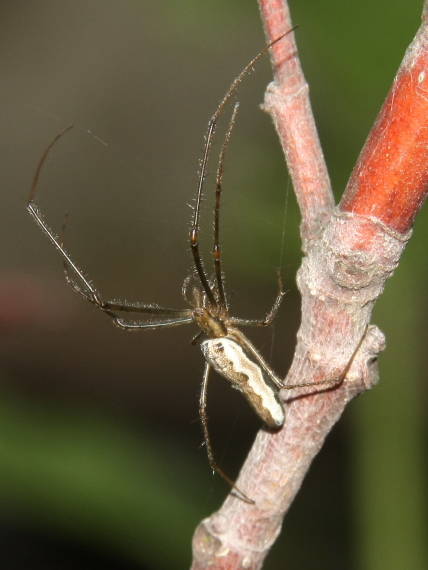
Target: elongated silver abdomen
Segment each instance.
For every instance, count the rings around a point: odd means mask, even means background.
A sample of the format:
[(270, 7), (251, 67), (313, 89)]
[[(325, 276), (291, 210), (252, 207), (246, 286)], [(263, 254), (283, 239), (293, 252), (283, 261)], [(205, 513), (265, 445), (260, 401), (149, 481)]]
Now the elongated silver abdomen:
[(251, 353), (244, 350), (243, 346), (227, 336), (203, 341), (201, 347), (203, 354), (208, 363), (235, 388), (242, 392), (257, 414), (268, 427), (275, 429), (283, 425), (285, 417), (284, 408), (279, 398), (278, 389), (273, 382), (269, 373), (262, 365), (251, 358)]

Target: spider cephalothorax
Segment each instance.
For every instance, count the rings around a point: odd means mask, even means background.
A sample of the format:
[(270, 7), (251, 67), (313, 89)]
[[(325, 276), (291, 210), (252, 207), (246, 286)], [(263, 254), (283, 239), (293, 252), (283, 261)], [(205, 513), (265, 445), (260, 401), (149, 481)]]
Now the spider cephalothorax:
[(223, 315), (218, 315), (218, 307), (215, 311), (214, 310), (203, 307), (193, 309), (193, 317), (195, 322), (202, 332), (210, 338), (226, 337), (228, 333), (227, 323)]

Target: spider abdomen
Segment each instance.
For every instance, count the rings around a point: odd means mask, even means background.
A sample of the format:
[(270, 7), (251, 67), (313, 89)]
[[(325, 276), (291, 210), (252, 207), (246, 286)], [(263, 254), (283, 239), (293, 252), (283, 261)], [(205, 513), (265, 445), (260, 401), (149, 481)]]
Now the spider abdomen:
[(272, 429), (277, 429), (283, 425), (285, 418), (284, 408), (279, 398), (278, 390), (271, 378), (271, 372), (267, 370), (263, 362), (256, 362), (251, 353), (246, 351), (243, 345), (228, 337), (222, 337), (206, 340), (201, 343), (201, 349), (207, 362), (236, 389), (242, 392), (253, 409), (266, 425)]

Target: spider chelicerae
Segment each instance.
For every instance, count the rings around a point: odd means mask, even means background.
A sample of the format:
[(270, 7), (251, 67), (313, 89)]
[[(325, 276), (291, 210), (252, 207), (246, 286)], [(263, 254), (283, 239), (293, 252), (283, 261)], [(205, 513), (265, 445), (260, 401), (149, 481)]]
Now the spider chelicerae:
[[(199, 243), (201, 202), (209, 157), (218, 121), (227, 104), (236, 93), (244, 77), (251, 72), (255, 63), (275, 44), (293, 30), (287, 32), (270, 43), (249, 62), (232, 82), (208, 123), (196, 194), (196, 201), (192, 217), (189, 243), (193, 259), (193, 274), (199, 282), (198, 287), (191, 284), (192, 276), (185, 279), (182, 288), (183, 296), (190, 307), (183, 309), (168, 308), (152, 303), (105, 300), (63, 246), (62, 241), (49, 226), (35, 202), (41, 171), (49, 153), (57, 142), (72, 126), (67, 127), (55, 137), (45, 150), (39, 162), (34, 176), (27, 207), (28, 211), (42, 230), (47, 236), (63, 258), (65, 279), (74, 291), (108, 315), (119, 328), (126, 330), (139, 330), (156, 329), (194, 323), (199, 327), (199, 332), (191, 342), (200, 345), (205, 359), (205, 363), (200, 398), (199, 411), (209, 463), (213, 471), (217, 473), (231, 485), (240, 498), (247, 502), (253, 502), (247, 495), (236, 487), (234, 482), (216, 463), (208, 431), (207, 416), (207, 388), (210, 369), (213, 368), (245, 396), (249, 403), (268, 428), (277, 429), (283, 425), (285, 418), (284, 408), (279, 396), (280, 388), (293, 388), (307, 385), (284, 386), (283, 382), (273, 371), (239, 327), (265, 327), (271, 325), (280, 307), (284, 294), (281, 280), (278, 276), (278, 292), (271, 309), (263, 319), (248, 319), (231, 316), (224, 284), (220, 238), (220, 209), (225, 155), (236, 119), (240, 103), (235, 103), (219, 155), (215, 186), (213, 261), (214, 265), (214, 279), (209, 278), (201, 257)], [(145, 315), (141, 320), (129, 320), (119, 315), (127, 312)], [(324, 381), (323, 384), (334, 384), (339, 380)]]

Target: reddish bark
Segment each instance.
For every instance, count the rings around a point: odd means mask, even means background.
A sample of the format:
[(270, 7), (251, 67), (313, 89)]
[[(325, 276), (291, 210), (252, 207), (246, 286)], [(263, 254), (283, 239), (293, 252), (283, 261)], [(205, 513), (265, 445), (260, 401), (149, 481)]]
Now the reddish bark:
[(409, 231), (428, 191), (428, 130), (426, 125), (428, 114), (428, 34), (424, 25), (410, 47), (376, 122), (369, 136), (340, 203), (340, 208), (344, 211), (375, 217), (392, 229), (402, 233)]

